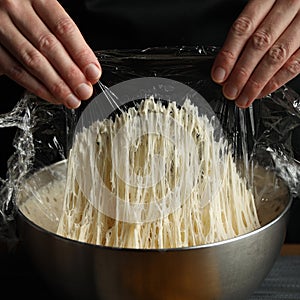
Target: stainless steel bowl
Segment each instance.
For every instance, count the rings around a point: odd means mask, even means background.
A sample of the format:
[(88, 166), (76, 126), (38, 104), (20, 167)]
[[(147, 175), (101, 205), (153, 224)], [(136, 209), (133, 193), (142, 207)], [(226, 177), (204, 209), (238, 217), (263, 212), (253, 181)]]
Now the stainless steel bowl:
[(17, 225), (19, 236), (37, 269), (40, 274), (58, 296), (62, 293), (69, 299), (146, 300), (162, 300), (236, 299), (246, 299), (257, 289), (272, 267), (279, 253), (285, 237), (291, 200), (287, 189), (282, 184), (281, 194), (277, 193), (271, 197), (273, 189), (267, 190), (265, 182), (262, 188), (268, 195), (268, 201), (262, 201), (258, 206), (258, 213), (264, 225), (260, 229), (236, 238), (212, 244), (180, 249), (149, 250), (112, 248), (93, 245), (71, 240), (58, 236), (55, 232), (56, 213), (50, 215), (49, 204), (57, 202), (57, 197), (49, 191), (47, 201), (40, 206), (40, 211), (28, 209), (27, 204), (30, 199), (36, 199), (39, 190), (55, 180), (63, 185), (65, 179), (66, 161), (61, 161), (36, 173), (24, 183), (23, 188), (17, 196), (18, 210), (18, 221)]

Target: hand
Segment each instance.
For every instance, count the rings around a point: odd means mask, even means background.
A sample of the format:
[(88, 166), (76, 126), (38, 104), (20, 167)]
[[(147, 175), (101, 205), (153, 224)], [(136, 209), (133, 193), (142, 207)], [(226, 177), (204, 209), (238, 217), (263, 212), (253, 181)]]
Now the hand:
[(232, 26), (225, 41), (216, 58), (212, 68), (212, 79), (223, 86), (223, 93), (226, 98), (236, 101), (237, 106), (244, 108), (248, 107), (256, 98), (261, 98), (274, 91), (295, 77), (300, 73), (300, 0), (251, 0), (246, 6)]
[(101, 67), (94, 53), (86, 43), (78, 28), (59, 3), (55, 0), (0, 0), (0, 75), (6, 75), (34, 94), (52, 103), (63, 104), (69, 108), (75, 108), (79, 106), (82, 100), (88, 99), (93, 93), (92, 85), (98, 81), (101, 75)]

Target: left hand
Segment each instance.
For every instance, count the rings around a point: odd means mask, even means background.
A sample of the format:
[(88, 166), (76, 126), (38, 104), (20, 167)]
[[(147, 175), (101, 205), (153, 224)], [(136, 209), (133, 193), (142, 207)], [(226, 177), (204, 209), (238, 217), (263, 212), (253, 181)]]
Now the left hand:
[(237, 105), (242, 108), (246, 108), (257, 98), (261, 98), (274, 91), (295, 77), (300, 73), (300, 0), (250, 0), (246, 6), (232, 26), (225, 41), (216, 58), (212, 68), (212, 79), (223, 86), (223, 95), (230, 100), (235, 100)]

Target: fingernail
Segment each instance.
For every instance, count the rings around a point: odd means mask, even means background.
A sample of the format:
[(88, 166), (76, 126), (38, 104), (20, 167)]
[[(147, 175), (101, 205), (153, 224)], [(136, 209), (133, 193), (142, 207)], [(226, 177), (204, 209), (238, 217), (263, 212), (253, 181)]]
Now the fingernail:
[(85, 74), (88, 79), (99, 79), (101, 75), (101, 71), (94, 63), (88, 65), (85, 71)]
[(222, 68), (222, 67), (218, 67), (214, 70), (213, 74), (213, 78), (216, 82), (220, 83), (224, 81), (226, 73), (225, 69)]
[(92, 86), (89, 85), (85, 83), (80, 84), (78, 87), (77, 87), (75, 91), (77, 95), (80, 99), (86, 100), (87, 99), (90, 97), (91, 97), (93, 91)]
[(70, 108), (78, 108), (80, 106), (81, 102), (75, 95), (71, 94), (67, 97), (66, 101), (66, 105)]
[(234, 86), (229, 84), (230, 85), (225, 85), (224, 88), (224, 93), (225, 97), (231, 100), (235, 99), (237, 97), (238, 93), (238, 89)]
[(242, 108), (246, 108), (248, 105), (249, 100), (247, 96), (241, 95), (243, 96), (241, 96), (236, 100), (236, 104), (237, 106)]

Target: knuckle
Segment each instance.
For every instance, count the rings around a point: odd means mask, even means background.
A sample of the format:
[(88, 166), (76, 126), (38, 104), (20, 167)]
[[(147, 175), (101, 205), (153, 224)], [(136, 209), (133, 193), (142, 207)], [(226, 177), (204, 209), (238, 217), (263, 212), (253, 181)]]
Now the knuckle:
[(38, 41), (38, 47), (42, 52), (46, 52), (52, 49), (57, 45), (57, 41), (54, 35), (50, 33), (46, 33), (46, 34), (40, 36), (39, 40)]
[(12, 78), (18, 82), (23, 82), (23, 80), (26, 74), (24, 69), (21, 66), (17, 65), (13, 65), (9, 70), (8, 68), (7, 75)]
[(254, 33), (252, 37), (252, 44), (255, 49), (260, 50), (264, 50), (269, 48), (271, 44), (272, 38), (270, 34), (266, 31), (258, 31)]
[(260, 82), (252, 78), (249, 79), (247, 84), (250, 89), (256, 91), (261, 91), (264, 86), (263, 82)]
[(219, 55), (222, 59), (223, 60), (227, 62), (234, 61), (236, 59), (236, 55), (233, 55), (235, 54), (231, 51), (226, 49), (222, 49), (219, 53)]
[(252, 23), (251, 19), (245, 16), (237, 18), (235, 22), (233, 23), (232, 28), (233, 33), (237, 35), (237, 36), (241, 36), (245, 34), (250, 32), (252, 27)]
[(58, 81), (54, 83), (50, 86), (50, 90), (51, 94), (52, 94), (61, 99), (65, 98), (68, 95), (69, 91), (68, 87), (66, 85), (63, 80), (58, 80)]
[(251, 73), (247, 70), (248, 69), (244, 67), (240, 67), (237, 71), (237, 77), (240, 79), (245, 79), (249, 78), (250, 74)]
[[(42, 57), (40, 53), (35, 49), (29, 49), (31, 50), (26, 49), (20, 51), (21, 60), (25, 66), (26, 66), (31, 69), (35, 69), (40, 65), (42, 61)], [(22, 50), (25, 47), (21, 47)]]
[(286, 60), (288, 56), (289, 52), (287, 47), (283, 45), (275, 45), (268, 51), (267, 56), (268, 62), (273, 65), (280, 64)]
[(281, 85), (275, 78), (274, 78), (270, 80), (268, 84), (268, 89), (272, 91), (274, 91), (278, 89)]
[(74, 23), (71, 19), (67, 17), (63, 17), (57, 22), (54, 30), (57, 35), (62, 37), (66, 35), (72, 34), (75, 31), (76, 27)]
[(73, 58), (74, 56), (75, 61), (80, 61), (84, 64), (89, 63), (90, 61), (91, 54), (89, 49), (85, 47), (86, 48), (82, 48), (74, 53)]
[(30, 92), (31, 92), (39, 97), (44, 99), (45, 91), (43, 90), (44, 89), (38, 86), (33, 86), (29, 88)]
[(300, 72), (300, 59), (295, 59), (293, 60), (292, 60), (287, 63), (286, 63), (285, 67), (288, 73), (289, 73), (293, 76), (297, 76)]
[(82, 79), (80, 75), (80, 73), (77, 67), (73, 66), (72, 66), (70, 67), (69, 67), (67, 72), (66, 73), (66, 80), (69, 81), (73, 81), (78, 78)]

